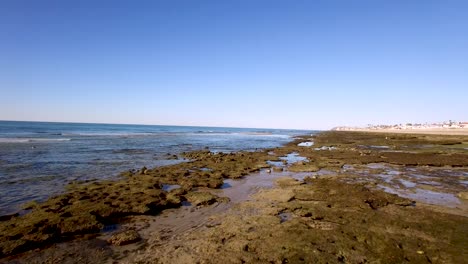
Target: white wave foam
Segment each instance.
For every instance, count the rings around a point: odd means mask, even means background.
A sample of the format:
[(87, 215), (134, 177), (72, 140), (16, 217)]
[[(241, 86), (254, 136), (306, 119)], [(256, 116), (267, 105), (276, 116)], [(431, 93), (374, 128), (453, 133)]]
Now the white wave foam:
[(263, 137), (282, 138), (290, 138), (290, 136), (289, 135), (275, 134), (267, 133), (247, 132), (232, 132), (234, 133), (226, 132), (215, 132), (213, 133), (188, 133), (188, 135), (197, 136), (225, 136), (250, 137)]
[(0, 143), (39, 143), (56, 142), (69, 141), (72, 139), (68, 138), (0, 138)]
[(175, 133), (104, 133), (98, 132), (96, 133), (63, 133), (60, 135), (65, 136), (74, 136), (93, 137), (103, 137), (107, 136), (114, 137), (127, 137), (146, 136), (155, 136), (164, 135), (166, 134), (171, 135)]

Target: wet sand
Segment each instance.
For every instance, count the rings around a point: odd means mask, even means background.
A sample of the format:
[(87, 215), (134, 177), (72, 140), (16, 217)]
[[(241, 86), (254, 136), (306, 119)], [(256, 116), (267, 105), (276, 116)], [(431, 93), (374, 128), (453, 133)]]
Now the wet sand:
[[(186, 154), (194, 161), (171, 167), (131, 173), (128, 177), (146, 181), (157, 177), (163, 189), (168, 184), (178, 187), (165, 193), (173, 195), (182, 201), (174, 209), (167, 208), (159, 212), (131, 213), (121, 217), (116, 223), (89, 237), (82, 235), (69, 242), (49, 243), (42, 249), (3, 259), (8, 263), (81, 263), (92, 260), (103, 263), (290, 263), (360, 263), (369, 262), (392, 263), (463, 263), (467, 258), (468, 204), (463, 195), (467, 191), (468, 175), (468, 137), (340, 132), (326, 132), (316, 136), (303, 136), (281, 148), (267, 150), (260, 153), (212, 154), (204, 152)], [(134, 230), (141, 236), (137, 242), (122, 246), (111, 245), (105, 241), (125, 230)], [(173, 179), (178, 173), (187, 174), (187, 169), (197, 177), (189, 182)], [(117, 183), (124, 186), (135, 184), (131, 181)], [(80, 188), (81, 196), (87, 192)]]

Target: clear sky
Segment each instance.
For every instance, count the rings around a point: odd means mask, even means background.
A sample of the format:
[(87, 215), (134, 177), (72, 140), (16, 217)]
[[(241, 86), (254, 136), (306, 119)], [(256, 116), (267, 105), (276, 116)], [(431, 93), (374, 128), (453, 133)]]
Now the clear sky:
[(468, 1), (390, 0), (258, 1), (254, 0), (212, 1), (175, 0), (159, 1), (93, 1), (1, 0), (0, 5), (0, 120), (66, 121), (81, 122), (287, 128), (324, 129), (339, 125), (356, 125), (454, 120), (468, 122)]

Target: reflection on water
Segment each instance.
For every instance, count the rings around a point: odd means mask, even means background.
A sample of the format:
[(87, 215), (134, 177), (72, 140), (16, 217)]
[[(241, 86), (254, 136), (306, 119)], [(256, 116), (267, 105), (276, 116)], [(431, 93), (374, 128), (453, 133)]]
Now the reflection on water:
[(225, 180), (221, 187), (221, 189), (225, 189), (230, 188), (233, 186), (227, 181), (229, 180)]
[(310, 173), (295, 173), (287, 171), (279, 172), (267, 172), (267, 170), (263, 170), (258, 173), (255, 173), (241, 179), (227, 179), (223, 182), (230, 187), (214, 190), (212, 191), (219, 196), (224, 196), (230, 198), (231, 201), (236, 203), (244, 201), (249, 199), (251, 194), (255, 193), (259, 190), (263, 188), (271, 188), (275, 185), (275, 180), (282, 177), (292, 177), (298, 180), (303, 181), (305, 177), (310, 176)]
[(285, 156), (281, 157), (280, 158), (280, 159), (285, 161), (289, 164), (292, 164), (301, 161), (306, 161), (307, 159), (307, 158), (300, 156), (298, 153), (294, 152), (295, 153), (290, 153)]
[(467, 174), (467, 170), (463, 168), (450, 168), (452, 169), (434, 167), (420, 166), (401, 166), (382, 163), (372, 163), (360, 166), (358, 165), (354, 166), (344, 165), (341, 172), (351, 175), (358, 176), (352, 181), (366, 183), (375, 182), (379, 188), (387, 192), (396, 194), (403, 197), (430, 204), (443, 205), (453, 207), (460, 205), (460, 200), (456, 197), (456, 193), (466, 190)]
[(162, 189), (163, 190), (167, 192), (169, 192), (175, 189), (178, 189), (182, 187), (179, 185), (174, 184), (174, 185), (167, 184), (163, 184)]
[(412, 188), (416, 186), (417, 184), (413, 182), (407, 180), (401, 179), (398, 180), (407, 188)]
[(308, 141), (306, 142), (302, 142), (298, 144), (298, 146), (305, 147), (309, 147), (314, 145), (314, 142)]

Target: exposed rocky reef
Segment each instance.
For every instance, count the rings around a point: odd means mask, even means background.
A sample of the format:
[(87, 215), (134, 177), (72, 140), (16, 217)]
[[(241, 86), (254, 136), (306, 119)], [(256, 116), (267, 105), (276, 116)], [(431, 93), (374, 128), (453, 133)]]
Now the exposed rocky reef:
[[(276, 159), (263, 151), (259, 152), (241, 152), (228, 154), (220, 153), (215, 154), (208, 151), (198, 151), (183, 154), (190, 161), (174, 165), (151, 169), (143, 168), (137, 171), (129, 171), (122, 174), (123, 179), (114, 181), (76, 182), (69, 184), (67, 193), (53, 197), (42, 203), (28, 203), (25, 209), (32, 210), (23, 216), (13, 215), (0, 222), (0, 257), (23, 252), (32, 249), (90, 234), (98, 234), (104, 227), (120, 222), (123, 217), (131, 215), (147, 214), (154, 215), (167, 208), (179, 207), (183, 201), (189, 200), (198, 205), (206, 205), (217, 201), (226, 201), (225, 197), (220, 199), (212, 195), (208, 198), (197, 192), (191, 192), (198, 187), (219, 188), (223, 183), (223, 178), (238, 178), (268, 166), (265, 160)], [(165, 184), (181, 186), (168, 192), (162, 189)]]
[[(468, 136), (454, 136), (393, 134), (375, 133), (349, 132), (331, 131), (308, 137), (303, 137), (288, 144), (285, 147), (276, 149), (274, 154), (281, 155), (285, 155), (292, 152), (296, 152), (303, 157), (307, 157), (310, 163), (302, 163), (306, 167), (312, 164), (320, 168), (335, 169), (339, 169), (345, 164), (354, 164), (385, 163), (408, 166), (435, 166), (468, 167)], [(313, 141), (315, 145), (308, 147), (298, 147), (297, 144), (308, 141)], [(328, 150), (319, 150), (325, 146)]]
[(204, 228), (193, 231), (152, 248), (150, 238), (148, 250), (136, 256), (136, 263), (212, 263), (213, 258), (219, 263), (410, 263), (464, 263), (466, 259), (466, 243), (467, 221), (466, 217), (434, 212), (423, 207), (415, 206), (413, 201), (380, 191), (368, 189), (362, 184), (352, 184), (342, 183), (339, 178), (307, 179), (305, 184), (291, 178), (277, 181), (278, 187), (262, 190), (254, 196), (254, 200), (241, 203), (230, 211), (215, 218)]
[[(268, 173), (295, 172), (310, 175), (302, 181), (289, 178), (277, 179), (278, 188), (262, 190), (255, 196), (256, 200), (243, 202), (234, 213), (221, 216), (221, 221), (208, 225), (207, 229), (184, 233), (178, 240), (156, 245), (148, 238), (140, 243), (148, 245), (146, 253), (135, 259), (141, 262), (171, 263), (174, 259), (207, 262), (214, 258), (230, 263), (244, 262), (303, 263), (340, 262), (366, 262), (397, 263), (409, 261), (459, 263), (467, 253), (463, 247), (468, 241), (462, 235), (467, 233), (467, 217), (464, 210), (454, 215), (446, 212), (436, 212), (417, 205), (410, 193), (404, 198), (378, 190), (384, 188), (396, 188), (400, 191), (406, 191), (435, 182), (430, 191), (441, 189), (466, 202), (463, 182), (468, 183), (468, 136), (451, 136), (368, 133), (332, 131), (310, 136), (301, 136), (283, 147), (253, 152), (215, 153), (206, 150), (180, 154), (186, 161), (175, 165), (124, 172), (119, 180), (109, 181), (74, 182), (70, 184), (64, 194), (53, 197), (42, 203), (31, 202), (24, 205), (25, 213), (0, 217), (0, 258), (78, 238), (94, 238), (114, 224), (124, 223), (132, 216), (154, 216), (166, 209), (179, 207), (186, 203), (196, 206), (208, 206), (230, 200), (213, 194), (210, 189), (221, 188), (226, 179), (239, 179), (262, 170)], [(137, 232), (129, 231), (121, 234), (125, 239), (116, 238), (115, 242), (140, 240)], [(421, 172), (428, 172), (423, 176), (417, 176)], [(103, 258), (111, 256), (107, 252)]]

